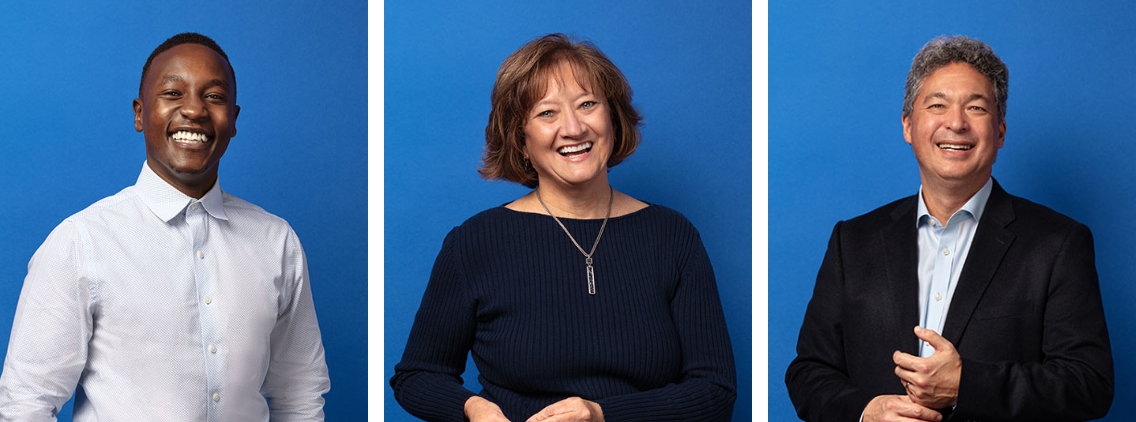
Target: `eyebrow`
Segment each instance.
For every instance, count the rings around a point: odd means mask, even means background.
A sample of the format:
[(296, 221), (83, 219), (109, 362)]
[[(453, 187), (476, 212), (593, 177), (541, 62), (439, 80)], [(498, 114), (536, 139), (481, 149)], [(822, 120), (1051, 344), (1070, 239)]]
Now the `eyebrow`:
[[(935, 98), (945, 100), (949, 100), (948, 96), (942, 92), (934, 92), (925, 96), (923, 103), (926, 103), (929, 99)], [(968, 96), (964, 102), (970, 102), (979, 99), (990, 101), (992, 101), (984, 95), (977, 93), (973, 93)]]
[[(230, 89), (229, 88), (229, 84), (225, 80), (221, 79), (212, 79), (205, 84), (206, 87), (218, 86), (226, 90)], [(172, 74), (164, 76), (160, 81), (159, 80), (160, 84), (178, 82), (185, 81), (180, 75)]]
[[(574, 101), (587, 96), (597, 96), (589, 90), (585, 90), (582, 94), (572, 99)], [(550, 100), (541, 100), (534, 104), (534, 107), (546, 104), (551, 104), (556, 103), (556, 101)]]

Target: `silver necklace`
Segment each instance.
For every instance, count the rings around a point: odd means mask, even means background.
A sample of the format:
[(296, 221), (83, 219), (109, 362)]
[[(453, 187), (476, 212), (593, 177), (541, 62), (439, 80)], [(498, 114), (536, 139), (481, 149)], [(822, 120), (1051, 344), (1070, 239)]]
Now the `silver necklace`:
[(549, 209), (542, 200), (538, 187), (536, 194), (539, 202), (545, 210), (563, 230), (567, 234), (574, 245), (585, 257), (587, 277), (588, 295), (596, 295), (592, 255), (593, 255), (600, 240), (610, 216), (614, 195), (614, 191), (609, 184), (609, 202), (606, 215), (590, 252), (585, 252), (578, 242), (574, 238), (565, 226)]

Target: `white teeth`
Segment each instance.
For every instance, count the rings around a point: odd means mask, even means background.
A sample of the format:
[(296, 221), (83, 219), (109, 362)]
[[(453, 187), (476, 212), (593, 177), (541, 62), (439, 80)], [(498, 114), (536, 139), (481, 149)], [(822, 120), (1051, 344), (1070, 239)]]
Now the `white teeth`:
[(208, 137), (204, 134), (185, 131), (177, 131), (171, 136), (175, 141), (185, 143), (204, 143), (208, 141)]
[(968, 145), (963, 145), (947, 144), (942, 144), (936, 145), (941, 149), (950, 150), (963, 151), (968, 150), (973, 147)]
[(586, 142), (580, 145), (572, 146), (568, 146), (558, 149), (558, 152), (562, 154), (571, 154), (577, 152), (584, 151), (592, 147), (592, 142)]

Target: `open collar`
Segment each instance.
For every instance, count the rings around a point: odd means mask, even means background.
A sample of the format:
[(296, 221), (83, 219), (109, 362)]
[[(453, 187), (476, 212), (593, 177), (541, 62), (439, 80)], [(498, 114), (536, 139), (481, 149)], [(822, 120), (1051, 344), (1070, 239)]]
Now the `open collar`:
[(142, 201), (158, 218), (167, 223), (179, 214), (189, 205), (194, 202), (200, 202), (210, 216), (222, 220), (228, 220), (223, 203), (223, 191), (220, 187), (219, 179), (209, 191), (199, 200), (186, 195), (162, 179), (144, 162), (135, 187), (137, 194)]

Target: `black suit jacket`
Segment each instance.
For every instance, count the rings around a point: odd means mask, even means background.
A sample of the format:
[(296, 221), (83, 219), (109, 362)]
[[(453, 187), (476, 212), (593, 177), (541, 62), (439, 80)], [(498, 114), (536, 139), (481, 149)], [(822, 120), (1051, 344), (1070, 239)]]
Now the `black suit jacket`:
[[(941, 334), (955, 346), (963, 360), (957, 405), (949, 414), (952, 421), (1078, 421), (1105, 416), (1113, 398), (1113, 367), (1095, 265), (1092, 235), (1086, 226), (1040, 205), (1009, 195), (995, 181), (959, 279)], [(906, 394), (891, 359), (895, 349), (918, 356), (918, 340), (912, 329), (919, 324), (916, 220), (917, 198), (911, 195), (859, 217), (835, 225), (799, 335), (797, 355), (785, 374), (788, 391), (800, 417), (810, 422), (857, 421), (868, 402), (878, 394)]]

